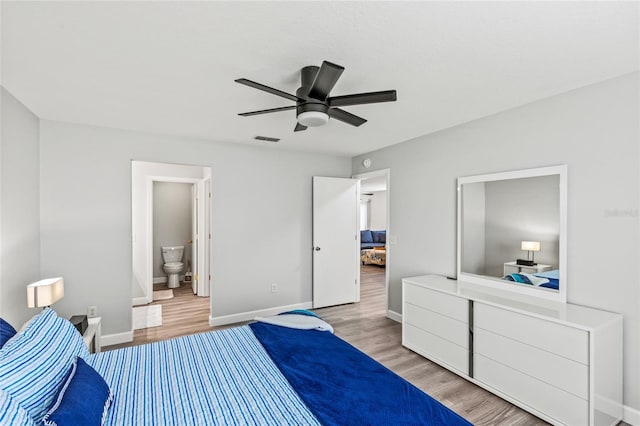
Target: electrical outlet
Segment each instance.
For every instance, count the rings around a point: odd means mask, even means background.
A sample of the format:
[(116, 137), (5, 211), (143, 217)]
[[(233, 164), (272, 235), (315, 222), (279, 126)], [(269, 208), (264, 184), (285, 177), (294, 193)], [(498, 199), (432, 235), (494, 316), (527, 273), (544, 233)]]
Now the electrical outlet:
[(278, 292), (278, 285), (274, 283), (272, 283), (271, 286), (271, 292), (274, 293)]
[(98, 311), (97, 306), (88, 306), (87, 311), (87, 316), (92, 318), (93, 317), (97, 317), (98, 313)]

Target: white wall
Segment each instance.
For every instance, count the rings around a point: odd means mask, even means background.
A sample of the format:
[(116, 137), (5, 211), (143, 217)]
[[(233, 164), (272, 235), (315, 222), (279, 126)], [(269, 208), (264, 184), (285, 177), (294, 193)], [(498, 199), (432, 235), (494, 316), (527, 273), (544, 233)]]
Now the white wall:
[(527, 259), (527, 252), (521, 251), (521, 241), (540, 241), (540, 251), (533, 254), (537, 263), (552, 265), (552, 268), (557, 269), (559, 265), (559, 219), (560, 215), (559, 202), (559, 175), (522, 179), (487, 182), (485, 186), (485, 250), (486, 258), (486, 275), (498, 277), (503, 275), (504, 263), (520, 258)]
[(387, 212), (387, 191), (376, 191), (378, 192), (373, 192), (373, 196), (371, 196), (370, 209), (370, 230), (386, 230), (387, 222), (386, 214)]
[(0, 230), (1, 234), (0, 253), (0, 315), (15, 327), (19, 327), (38, 311), (26, 308), (26, 285), (43, 277), (40, 273), (40, 240), (39, 219), (40, 215), (39, 184), (39, 118), (3, 88), (0, 88), (1, 106), (0, 175)]
[[(155, 135), (41, 120), (42, 271), (46, 276), (58, 272), (65, 277), (66, 295), (61, 306), (67, 314), (86, 312), (86, 305), (97, 305), (102, 316), (104, 335), (131, 331), (131, 279), (132, 263), (131, 234), (131, 160), (202, 165), (211, 167), (213, 200), (212, 307), (214, 316), (223, 315), (311, 301), (311, 176), (316, 175), (347, 177), (352, 174), (349, 158), (283, 151), (251, 146)], [(270, 283), (278, 283), (279, 293), (271, 294)]]
[(370, 208), (371, 202), (370, 200), (371, 196), (367, 195), (361, 195), (360, 198), (360, 221), (359, 219), (360, 230), (365, 230), (369, 229), (370, 217)]
[(400, 144), (352, 158), (353, 174), (364, 172), (362, 158), (371, 157), (373, 169), (391, 168), (391, 226), (396, 238), (390, 270), (390, 309), (401, 312), (401, 277), (430, 273), (454, 275), (456, 268), (456, 177), (560, 164), (568, 164), (568, 302), (624, 313), (624, 402), (630, 407), (640, 410), (640, 313), (639, 226), (638, 219), (639, 197), (639, 72), (631, 74), (546, 99)]
[[(461, 255), (462, 271), (474, 274), (482, 275), (486, 275), (485, 238), (485, 183), (481, 182), (463, 185), (461, 197), (462, 198), (463, 212), (461, 219), (462, 225), (462, 246)], [(468, 207), (473, 205), (473, 209)]]
[(166, 182), (153, 182), (153, 278), (166, 278), (167, 276), (164, 270), (164, 263), (161, 250), (161, 246), (185, 246), (182, 262), (185, 266), (181, 274), (182, 276), (186, 272), (188, 263), (191, 259), (191, 245), (187, 242), (192, 239), (192, 190), (193, 184)]

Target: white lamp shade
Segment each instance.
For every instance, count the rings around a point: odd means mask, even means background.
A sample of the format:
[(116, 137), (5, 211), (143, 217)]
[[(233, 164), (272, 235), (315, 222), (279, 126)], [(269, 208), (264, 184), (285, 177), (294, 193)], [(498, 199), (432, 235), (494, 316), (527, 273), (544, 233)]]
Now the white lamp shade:
[(49, 306), (63, 298), (64, 294), (64, 284), (62, 276), (57, 278), (51, 278), (42, 280), (28, 285), (27, 288), (27, 306), (30, 308)]
[(329, 118), (328, 114), (320, 111), (307, 111), (300, 113), (297, 117), (297, 121), (301, 124), (305, 126), (311, 127), (315, 127), (323, 125), (328, 122)]
[(522, 241), (521, 244), (521, 250), (526, 251), (540, 251), (540, 242), (534, 241)]

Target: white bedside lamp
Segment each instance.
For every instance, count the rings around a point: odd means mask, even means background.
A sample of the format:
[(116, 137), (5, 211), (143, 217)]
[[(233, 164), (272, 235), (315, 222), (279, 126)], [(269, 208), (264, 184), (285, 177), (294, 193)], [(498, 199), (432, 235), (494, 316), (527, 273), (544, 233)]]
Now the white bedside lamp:
[(522, 241), (521, 244), (521, 250), (526, 251), (528, 252), (527, 259), (528, 260), (532, 260), (530, 261), (534, 262), (534, 252), (539, 251), (540, 251), (540, 242), (536, 241)]
[(53, 278), (45, 279), (32, 283), (27, 286), (27, 307), (32, 308), (40, 307), (44, 308), (49, 306), (63, 298), (64, 294), (64, 284), (62, 276), (57, 278)]

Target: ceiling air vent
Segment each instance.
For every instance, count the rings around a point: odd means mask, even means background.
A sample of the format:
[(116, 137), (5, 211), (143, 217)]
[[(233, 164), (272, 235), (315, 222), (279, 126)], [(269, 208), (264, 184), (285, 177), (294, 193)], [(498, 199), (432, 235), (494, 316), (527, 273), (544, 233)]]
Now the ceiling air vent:
[(271, 142), (277, 142), (281, 139), (277, 138), (262, 136), (256, 136), (255, 139), (257, 140)]

